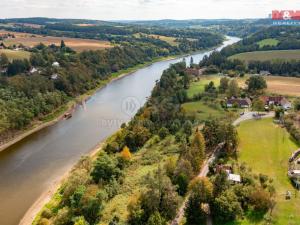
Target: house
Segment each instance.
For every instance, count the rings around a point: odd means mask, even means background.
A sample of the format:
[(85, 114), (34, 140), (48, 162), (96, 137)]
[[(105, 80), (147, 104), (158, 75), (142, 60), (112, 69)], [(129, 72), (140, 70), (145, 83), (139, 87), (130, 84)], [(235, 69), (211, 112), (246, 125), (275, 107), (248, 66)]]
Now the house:
[(226, 104), (228, 108), (231, 108), (235, 106), (235, 105), (239, 107), (240, 108), (249, 108), (251, 105), (251, 100), (248, 98), (235, 98), (233, 97), (227, 100), (227, 104)]
[(184, 71), (189, 75), (199, 76), (199, 70), (194, 68), (188, 68)]
[(2, 73), (7, 73), (7, 68), (1, 68), (0, 71)]
[(258, 75), (264, 76), (268, 76), (272, 74), (268, 71), (260, 71), (260, 74)]
[(292, 105), (285, 97), (281, 96), (265, 96), (261, 97), (261, 98), (263, 102), (264, 102), (266, 106), (276, 105), (277, 106), (281, 106), (286, 110), (291, 109), (292, 107)]
[(241, 176), (236, 174), (229, 174), (228, 176), (228, 180), (234, 183), (240, 183), (241, 181)]
[(215, 170), (216, 173), (219, 173), (223, 171), (227, 173), (228, 174), (230, 174), (232, 170), (232, 167), (229, 165), (217, 165), (214, 170)]
[(59, 67), (61, 65), (57, 62), (53, 62), (52, 66), (55, 67)]
[(58, 79), (58, 74), (53, 74), (52, 76), (51, 74), (51, 79), (54, 80)]
[(39, 70), (34, 67), (32, 67), (29, 72), (31, 73), (29, 74), (32, 74), (38, 72), (38, 71)]

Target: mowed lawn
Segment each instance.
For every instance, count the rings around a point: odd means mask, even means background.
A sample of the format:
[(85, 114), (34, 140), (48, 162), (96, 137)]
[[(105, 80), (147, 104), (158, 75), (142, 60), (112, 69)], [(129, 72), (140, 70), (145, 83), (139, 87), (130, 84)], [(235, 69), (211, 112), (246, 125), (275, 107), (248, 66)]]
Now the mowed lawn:
[(220, 81), (221, 77), (216, 75), (208, 75), (206, 76), (201, 76), (200, 81), (195, 82), (191, 83), (191, 84), (187, 92), (188, 97), (191, 98), (195, 95), (200, 93), (203, 92), (204, 92), (205, 84), (206, 86), (209, 82), (213, 81), (216, 87), (218, 87), (220, 85)]
[(258, 51), (242, 53), (231, 56), (229, 59), (239, 59), (244, 61), (247, 63), (250, 61), (258, 60), (258, 61), (277, 60), (282, 60), (286, 61), (291, 60), (300, 60), (300, 50), (275, 50), (273, 51)]
[(268, 38), (270, 39), (266, 39), (262, 40), (257, 43), (259, 46), (261, 48), (265, 46), (277, 46), (279, 42), (278, 40), (273, 38)]
[[(287, 176), (288, 166), (288, 161), (293, 151), (300, 147), (291, 140), (290, 136), (286, 130), (272, 123), (272, 119), (264, 119), (257, 121), (250, 121), (244, 122), (238, 127), (238, 131), (240, 139), (239, 158), (240, 163), (245, 162), (252, 168), (254, 173), (262, 173), (267, 175), (274, 180), (273, 183), (276, 189), (276, 199), (277, 203), (273, 212), (273, 216), (275, 220), (275, 224), (282, 225), (300, 225), (300, 192), (296, 198), (295, 195), (295, 190)], [(287, 190), (292, 191), (293, 196), (291, 200), (285, 200), (285, 195)], [(243, 221), (238, 224), (258, 224), (248, 221)]]
[(11, 61), (15, 59), (29, 59), (30, 57), (30, 52), (24, 51), (18, 51), (7, 49), (0, 49), (0, 55), (3, 54), (5, 54), (8, 58)]

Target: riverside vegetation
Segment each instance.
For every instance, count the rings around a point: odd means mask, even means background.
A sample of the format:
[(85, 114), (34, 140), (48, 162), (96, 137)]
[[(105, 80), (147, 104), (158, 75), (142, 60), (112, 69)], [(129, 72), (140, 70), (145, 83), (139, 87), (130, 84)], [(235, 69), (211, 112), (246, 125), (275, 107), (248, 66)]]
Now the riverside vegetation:
[[(181, 107), (188, 99), (187, 91), (190, 86), (190, 78), (186, 73), (186, 65), (184, 61), (173, 65), (165, 71), (153, 90), (150, 98), (133, 119), (127, 124), (123, 124), (120, 130), (106, 141), (105, 145), (95, 158), (84, 157), (76, 166), (67, 180), (52, 199), (42, 210), (36, 218), (33, 224), (100, 224), (165, 225), (175, 217), (177, 209), (188, 191), (191, 192), (185, 214), (187, 224), (202, 224), (208, 215), (207, 206), (211, 207), (211, 214), (216, 222), (225, 221), (234, 221), (244, 215), (252, 214), (257, 211), (262, 215), (266, 213), (272, 205), (273, 199), (273, 191), (272, 184), (266, 176), (260, 175), (261, 179), (257, 180), (246, 165), (236, 165), (233, 169), (241, 172), (242, 184), (230, 185), (224, 172), (216, 173), (211, 170), (212, 176), (208, 178), (196, 178), (206, 157), (212, 152), (219, 143), (224, 143), (220, 160), (226, 160), (235, 156), (239, 141), (235, 127), (231, 124), (232, 120), (211, 118), (205, 121), (203, 128), (200, 132), (198, 120), (186, 115), (185, 110)], [(207, 85), (201, 94), (214, 98)]]

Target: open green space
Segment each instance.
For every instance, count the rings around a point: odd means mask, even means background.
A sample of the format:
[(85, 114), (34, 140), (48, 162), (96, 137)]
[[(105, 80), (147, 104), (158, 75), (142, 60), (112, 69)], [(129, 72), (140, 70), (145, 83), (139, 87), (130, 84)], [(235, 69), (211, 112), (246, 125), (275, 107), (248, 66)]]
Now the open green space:
[(191, 98), (195, 95), (200, 93), (204, 91), (204, 87), (212, 80), (217, 88), (220, 84), (220, 81), (221, 77), (216, 75), (208, 75), (206, 76), (201, 76), (200, 81), (195, 82), (191, 83), (190, 87), (187, 92), (189, 98)]
[(276, 60), (281, 60), (285, 61), (294, 60), (300, 60), (300, 50), (276, 50), (272, 51), (261, 51), (247, 52), (234, 55), (228, 58), (231, 59), (237, 59), (245, 61), (247, 63), (250, 61), (266, 61), (271, 60), (269, 61)]
[[(240, 163), (245, 162), (252, 168), (254, 173), (260, 173), (265, 174), (272, 178), (274, 183), (273, 183), (276, 190), (276, 202), (277, 202), (272, 215), (276, 224), (280, 225), (287, 224), (296, 225), (300, 224), (300, 198), (299, 193), (292, 185), (287, 175), (288, 167), (288, 161), (293, 151), (300, 147), (292, 139), (288, 132), (284, 129), (272, 122), (272, 119), (263, 119), (263, 120), (243, 122), (238, 128), (238, 131), (240, 139), (240, 155), (239, 159)], [(264, 221), (256, 222), (258, 221), (245, 221), (236, 222), (235, 224), (245, 225), (252, 224), (264, 224)], [(286, 200), (285, 197), (287, 191), (291, 191), (293, 195), (291, 200)]]
[(0, 55), (3, 54), (5, 54), (8, 58), (11, 61), (15, 59), (29, 59), (30, 57), (30, 52), (20, 50), (18, 51), (7, 49), (0, 49)]
[(201, 121), (206, 120), (212, 117), (215, 118), (220, 118), (224, 116), (224, 110), (220, 107), (222, 106), (216, 106), (216, 105), (211, 103), (207, 103), (207, 104), (201, 101), (194, 101), (196, 102), (191, 102), (183, 104), (182, 106), (188, 115), (195, 115), (197, 120)]
[(271, 38), (267, 38), (269, 39), (265, 39), (258, 42), (257, 43), (259, 46), (261, 48), (265, 46), (277, 46), (279, 42), (277, 39)]

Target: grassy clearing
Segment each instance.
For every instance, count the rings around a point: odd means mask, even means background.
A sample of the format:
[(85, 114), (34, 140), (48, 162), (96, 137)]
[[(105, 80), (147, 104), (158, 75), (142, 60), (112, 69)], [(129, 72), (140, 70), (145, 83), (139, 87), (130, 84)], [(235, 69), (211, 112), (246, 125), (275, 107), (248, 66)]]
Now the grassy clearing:
[(200, 81), (195, 82), (191, 83), (190, 87), (187, 92), (189, 98), (191, 98), (196, 94), (198, 94), (204, 91), (204, 87), (212, 80), (217, 88), (220, 84), (220, 81), (221, 77), (216, 75), (209, 75), (207, 76), (201, 76)]
[[(288, 160), (294, 150), (296, 150), (299, 146), (295, 143), (293, 141), (287, 131), (272, 123), (272, 119), (263, 119), (265, 120), (253, 121), (248, 121), (243, 123), (238, 127), (238, 131), (240, 139), (240, 153), (239, 162), (245, 162), (252, 168), (254, 173), (262, 173), (267, 175), (274, 180), (274, 185), (276, 189), (277, 195), (276, 197), (277, 203), (273, 212), (273, 216), (277, 225), (288, 224), (295, 225), (300, 223), (300, 196), (293, 195), (292, 200), (285, 200), (285, 194), (288, 189), (294, 194), (295, 190), (287, 176), (288, 164)], [(242, 221), (236, 224), (246, 225), (249, 224), (261, 224), (251, 221)]]
[(265, 46), (277, 46), (279, 42), (277, 39), (269, 38), (270, 39), (265, 39), (258, 42), (257, 43), (259, 46), (261, 48)]
[(7, 49), (0, 49), (0, 55), (3, 54), (5, 54), (8, 58), (11, 61), (15, 59), (29, 59), (30, 57), (30, 52), (24, 51), (18, 51)]
[(231, 56), (229, 59), (237, 59), (245, 61), (247, 63), (250, 61), (256, 60), (260, 61), (277, 60), (282, 60), (286, 61), (291, 60), (300, 60), (300, 50), (275, 50), (273, 51), (258, 51), (242, 53)]
[(188, 115), (195, 115), (197, 120), (201, 121), (206, 120), (212, 117), (215, 118), (220, 118), (224, 116), (224, 110), (219, 107), (214, 107), (211, 105), (203, 103), (205, 102), (199, 101), (194, 101), (196, 102), (191, 102), (183, 104), (182, 106)]

